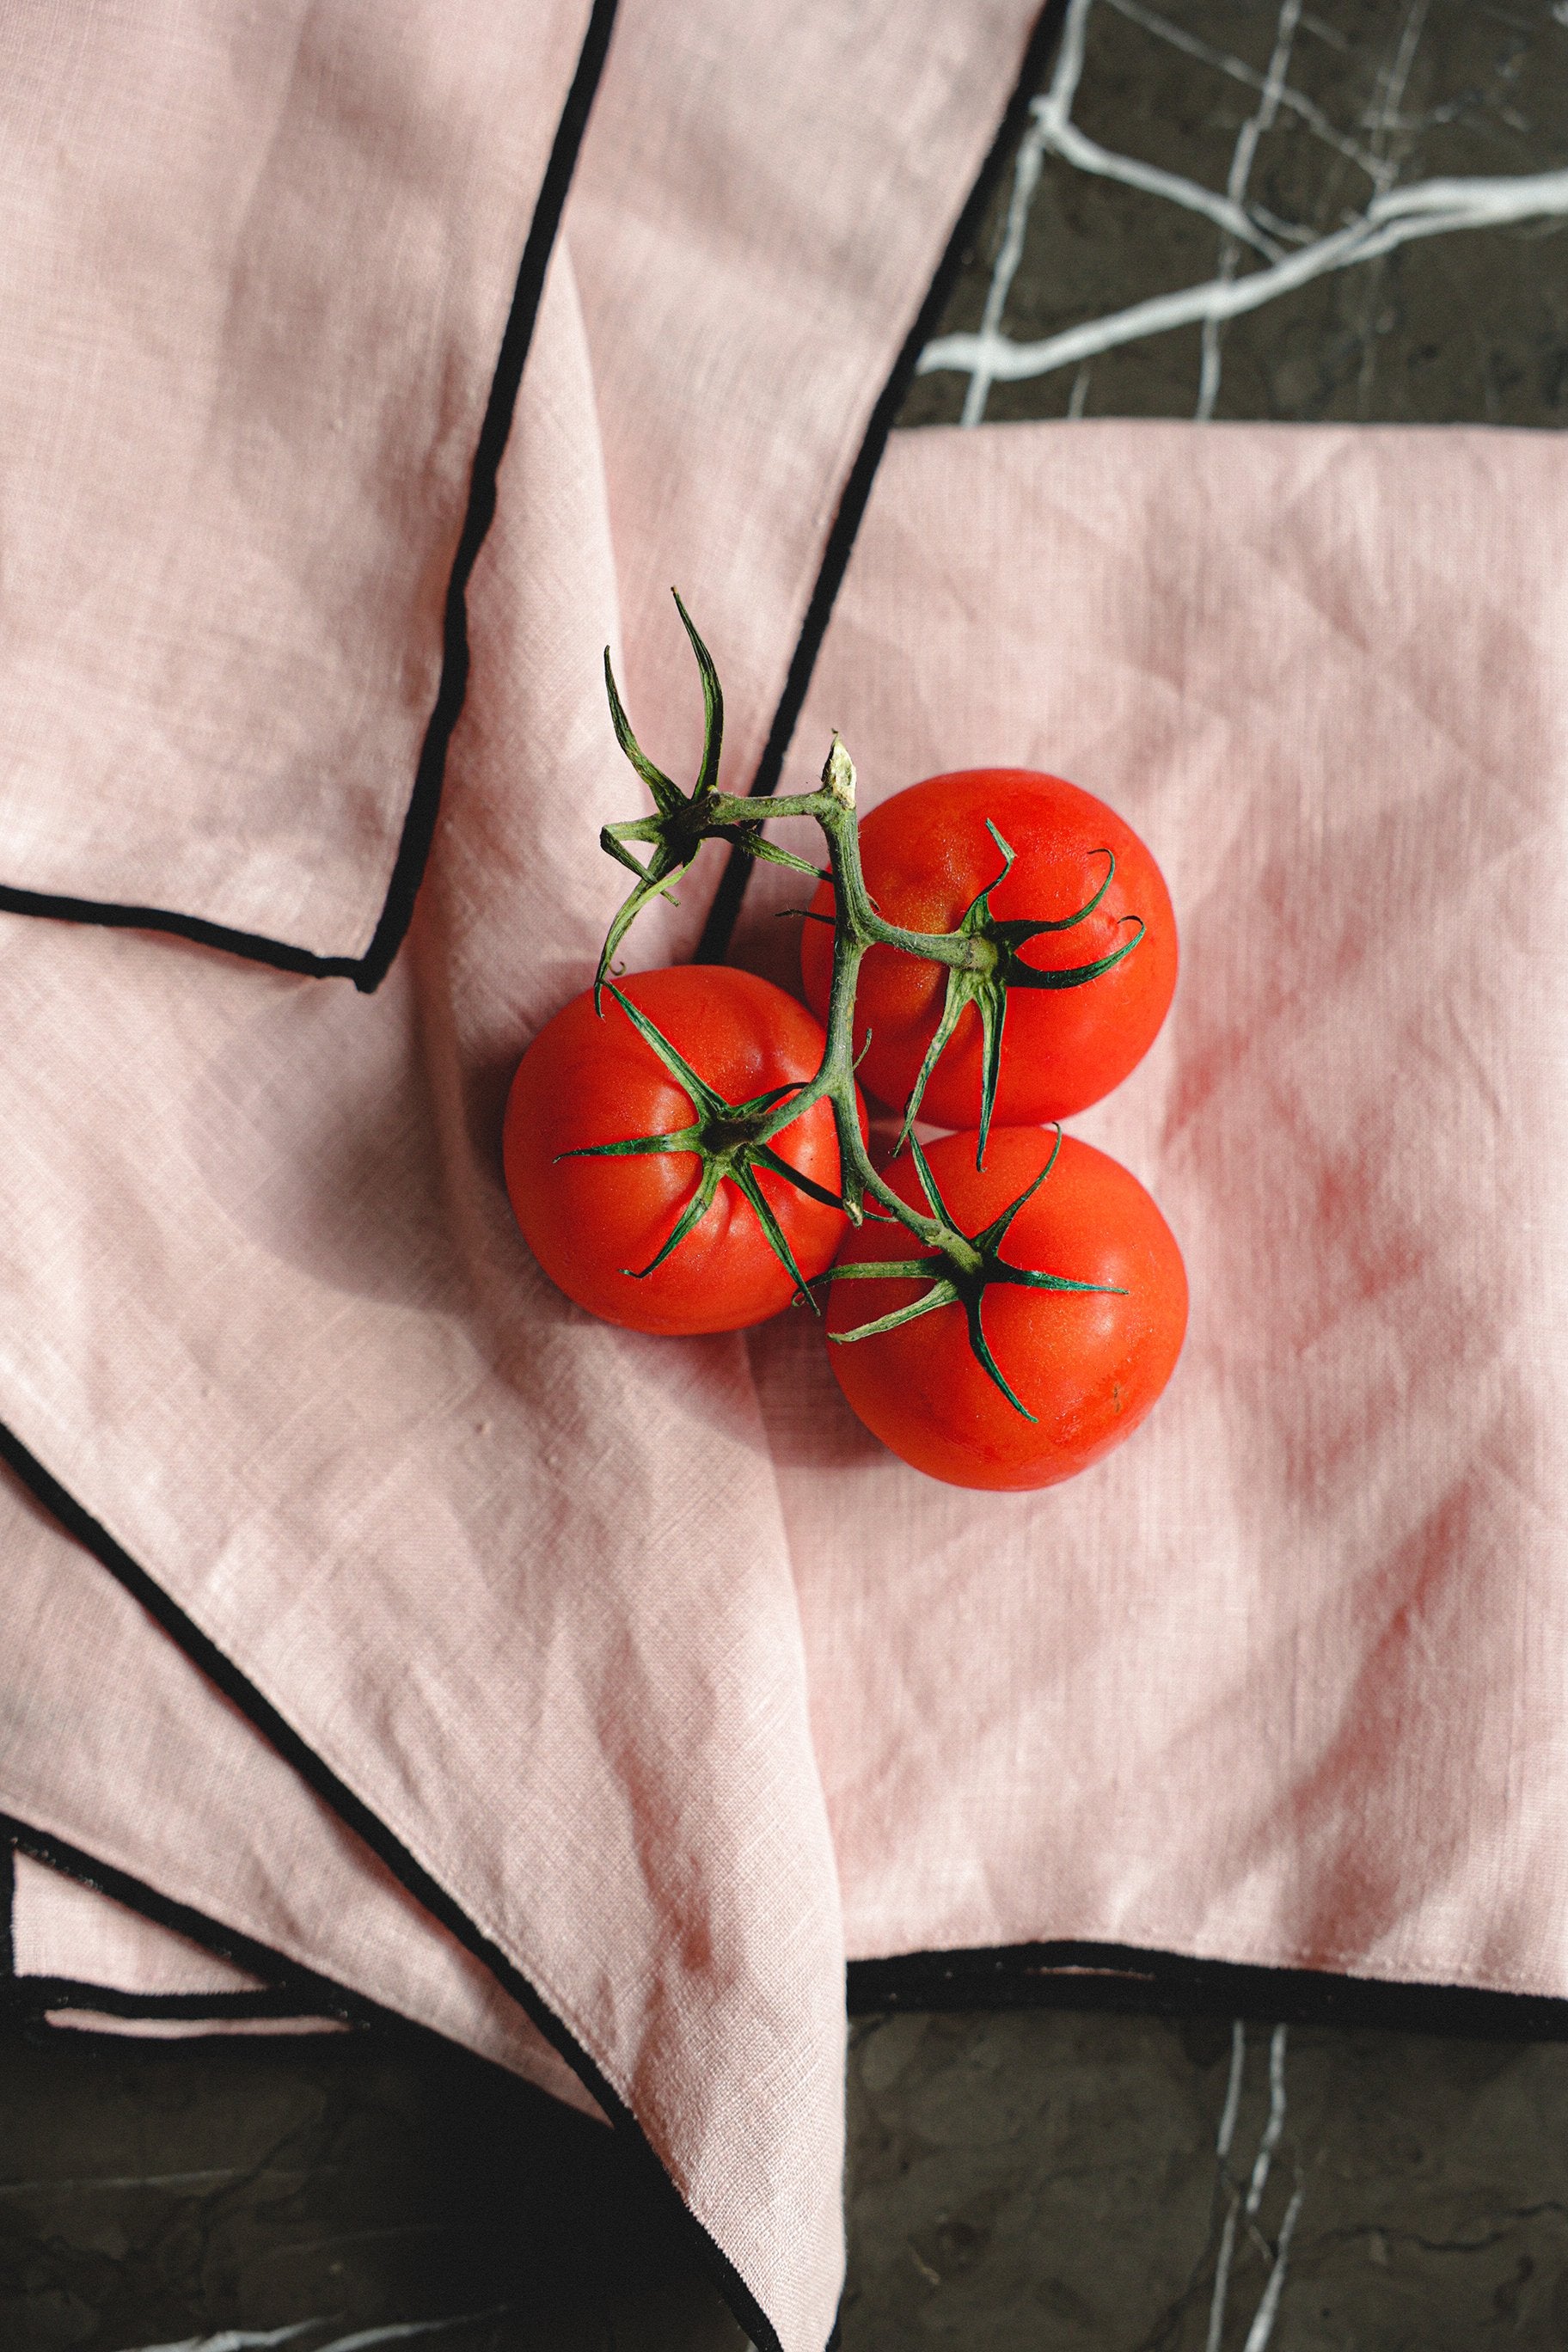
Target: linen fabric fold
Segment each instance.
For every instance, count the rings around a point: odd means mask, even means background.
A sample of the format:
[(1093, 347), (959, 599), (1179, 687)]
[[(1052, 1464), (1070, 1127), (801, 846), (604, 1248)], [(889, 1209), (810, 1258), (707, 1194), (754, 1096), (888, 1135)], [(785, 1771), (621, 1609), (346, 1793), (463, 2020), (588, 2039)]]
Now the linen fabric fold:
[(12, 1853), (10, 1977), (0, 1974), (0, 2014), (11, 2010), (52, 2027), (142, 2039), (174, 2040), (216, 2034), (247, 2036), (332, 2032), (349, 2030), (343, 2018), (312, 2011), (309, 1996), (274, 1985), (215, 1951), (18, 1849)]
[[(765, 2182), (783, 2177), (805, 2200), (795, 2246), (815, 2296), (796, 2340), (826, 2336), (837, 2293), (843, 2003), (836, 1882), (809, 1742), (795, 1594), (739, 1342), (668, 1350), (572, 1314), (521, 1253), (492, 1149), (509, 1065), (594, 950), (584, 894), (541, 902), (540, 877), (576, 867), (619, 782), (597, 741), (598, 678), (579, 650), (614, 633), (608, 549), (595, 524), (596, 473), (551, 422), (591, 423), (568, 371), (581, 354), (563, 273), (541, 320), (539, 394), (509, 448), (501, 513), (475, 579), (475, 690), (447, 782), (447, 808), (406, 950), (373, 998), (163, 940), (12, 917), (0, 949), (18, 993), (7, 1009), (34, 1145), (13, 1169), (31, 1203), (5, 1241), (6, 1279), (33, 1293), (38, 1356), (10, 1360), (8, 1426), (204, 1637), (385, 1836), (383, 1857), (454, 1905), (483, 1956), (537, 1994), (605, 2099), (634, 2114), (702, 2226), (766, 2280), (789, 2255)], [(127, 1226), (120, 1213), (149, 1167), (159, 1179)], [(483, 621), (489, 583), (501, 590), (494, 637)]]
[(10, 1963), (17, 1978), (56, 1979), (142, 1994), (149, 2000), (179, 1996), (242, 1997), (265, 1990), (264, 1978), (198, 1943), (154, 1922), (20, 1850), (13, 1853)]

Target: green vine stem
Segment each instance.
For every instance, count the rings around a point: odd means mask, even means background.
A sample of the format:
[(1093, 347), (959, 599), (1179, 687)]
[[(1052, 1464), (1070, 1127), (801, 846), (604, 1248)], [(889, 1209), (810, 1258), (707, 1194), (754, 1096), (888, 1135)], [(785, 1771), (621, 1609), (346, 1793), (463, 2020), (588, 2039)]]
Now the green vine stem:
[[(963, 1307), (975, 1358), (1015, 1409), (1031, 1417), (993, 1359), (982, 1323), (984, 1294), (994, 1284), (1082, 1292), (1111, 1287), (1016, 1267), (1001, 1255), (1011, 1222), (1048, 1174), (1056, 1153), (1031, 1186), (977, 1234), (963, 1234), (944, 1204), (911, 1128), (927, 1079), (966, 1004), (975, 1003), (984, 1034), (980, 1163), (993, 1113), (1008, 989), (1084, 985), (1121, 961), (1137, 947), (1143, 926), (1112, 953), (1068, 969), (1044, 972), (1022, 963), (1017, 950), (1040, 932), (1070, 929), (1097, 910), (1111, 881), (1115, 860), (1089, 902), (1057, 921), (999, 920), (990, 913), (989, 895), (1011, 867), (1014, 853), (991, 826), (1003, 866), (951, 933), (915, 932), (884, 919), (871, 902), (860, 864), (854, 762), (836, 732), (816, 791), (771, 799), (766, 820), (814, 820), (824, 836), (829, 863), (825, 870), (765, 841), (756, 803), (716, 790), (723, 718), (722, 696), (710, 657), (677, 593), (675, 601), (697, 659), (704, 697), (704, 747), (697, 781), (688, 795), (646, 757), (629, 726), (605, 649), (605, 667), (613, 727), (621, 749), (652, 794), (654, 814), (602, 829), (601, 846), (638, 878), (610, 925), (594, 982), (597, 1009), (606, 986), (694, 1103), (694, 1122), (678, 1132), (591, 1148), (607, 1156), (676, 1150), (696, 1153), (702, 1166), (697, 1192), (647, 1274), (668, 1256), (711, 1204), (721, 1180), (731, 1180), (746, 1198), (801, 1295), (816, 1306), (754, 1176), (759, 1166), (820, 1199), (823, 1192), (772, 1149), (773, 1139), (821, 1100), (831, 1103), (839, 1150), (841, 1207), (856, 1225), (869, 1213), (897, 1221), (932, 1255), (919, 1260), (839, 1264), (818, 1280), (923, 1279), (931, 1286), (911, 1304), (834, 1339), (857, 1341), (950, 1304)], [(613, 982), (614, 957), (638, 912), (690, 866), (703, 842), (713, 838), (834, 886), (835, 949), (825, 1048), (816, 1074), (802, 1086), (742, 1104), (729, 1104), (699, 1076)], [(877, 944), (948, 967), (945, 1007), (906, 1111), (897, 1150), (910, 1149), (926, 1205), (922, 1212), (903, 1199), (875, 1168), (861, 1131), (855, 1076), (854, 1017), (860, 963)], [(648, 845), (646, 865), (631, 853), (630, 843)]]

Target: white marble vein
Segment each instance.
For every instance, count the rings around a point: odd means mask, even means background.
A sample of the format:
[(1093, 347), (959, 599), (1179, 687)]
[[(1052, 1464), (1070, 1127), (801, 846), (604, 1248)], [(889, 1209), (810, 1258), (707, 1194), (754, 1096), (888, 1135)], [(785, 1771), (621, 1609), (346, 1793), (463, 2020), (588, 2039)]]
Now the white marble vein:
[(1285, 2283), (1289, 2246), (1305, 2193), (1303, 2187), (1296, 2188), (1283, 2217), (1269, 2276), (1244, 2345), (1244, 2352), (1266, 2352), (1274, 2326)]
[[(161, 2345), (128, 2348), (128, 2352), (263, 2352), (263, 2348), (289, 2344), (335, 2324), (331, 2318), (316, 2317), (269, 2331), (234, 2329)], [(501, 2305), (484, 2311), (417, 2321), (382, 2325), (340, 2336), (318, 2347), (318, 2352), (371, 2352), (371, 2347), (445, 2333), (502, 2315), (510, 2306)]]
[(1244, 2080), (1247, 2044), (1244, 2021), (1233, 2021), (1231, 2058), (1226, 2096), (1216, 2134), (1215, 2147), (1216, 2158), (1223, 2165), (1228, 2158), (1234, 2136)]
[(1104, 149), (1069, 121), (1044, 130), (1040, 142), (1070, 164), (1091, 174), (1106, 177), (1177, 204), (1211, 220), (1229, 236), (1257, 250), (1268, 259), (1279, 259), (1282, 249), (1279, 237), (1259, 224), (1229, 190), (1219, 195), (1194, 181), (1130, 156)]
[[(1259, 140), (1276, 122), (1303, 0), (1282, 0), (1269, 66), (1257, 108), (1244, 121), (1235, 143), (1226, 190), (1227, 201), (1237, 214), (1241, 214)], [(1215, 318), (1204, 321), (1199, 390), (1194, 415), (1197, 422), (1212, 419), (1221, 380), (1223, 322)], [(1235, 278), (1240, 242), (1232, 230), (1223, 237), (1219, 256), (1219, 276), (1223, 281)]]
[[(1299, 28), (1316, 25), (1299, 0), (1280, 0), (1269, 65), (1261, 75), (1134, 0), (1108, 0), (1125, 17), (1258, 91), (1258, 102), (1238, 132), (1224, 193), (1100, 145), (1073, 121), (1093, 0), (1070, 0), (1051, 85), (1037, 101), (1017, 156), (1007, 215), (977, 331), (937, 337), (921, 354), (921, 373), (952, 370), (968, 375), (961, 422), (980, 423), (993, 386), (1077, 369), (1068, 415), (1085, 412), (1090, 362), (1107, 352), (1196, 323), (1202, 330), (1202, 360), (1195, 415), (1212, 417), (1219, 388), (1224, 330), (1228, 321), (1330, 275), (1374, 264), (1413, 239), (1568, 216), (1568, 170), (1497, 177), (1436, 178), (1397, 188), (1398, 163), (1392, 152), (1430, 0), (1408, 0), (1398, 37), (1365, 119), (1366, 144), (1347, 139), (1289, 82), (1289, 63)], [(1045, 156), (1054, 153), (1074, 169), (1116, 180), (1211, 219), (1222, 233), (1215, 275), (1207, 281), (1142, 300), (1036, 341), (1016, 341), (1003, 330), (1006, 303), (1021, 260)], [(1250, 179), (1259, 141), (1287, 110), (1357, 164), (1371, 184), (1364, 209), (1322, 235), (1279, 219), (1248, 199)], [(1249, 249), (1263, 264), (1244, 273), (1240, 258)]]
[(1394, 168), (1386, 157), (1389, 140), (1403, 126), (1401, 110), (1428, 7), (1428, 0), (1409, 0), (1395, 55), (1382, 82), (1377, 110), (1370, 126), (1373, 134), (1373, 150), (1380, 159), (1379, 191), (1391, 183)]
[(454, 2315), (426, 2321), (402, 2323), (379, 2326), (341, 2336), (320, 2347), (320, 2352), (369, 2352), (371, 2347), (473, 2326), (499, 2315), (509, 2306), (500, 2306), (490, 2311)]
[(1217, 2253), (1205, 2352), (1219, 2352), (1223, 2335), (1240, 2206), (1240, 2195), (1230, 2177), (1228, 2163), (1243, 2086), (1247, 2044), (1245, 2023), (1238, 2020), (1233, 2021), (1231, 2059), (1226, 2096), (1215, 2139), (1215, 2156), (1220, 2179), (1226, 2191), (1227, 2204)]
[(260, 2347), (281, 2346), (331, 2324), (326, 2319), (313, 2318), (274, 2330), (256, 2331), (232, 2329), (197, 2338), (184, 2338), (178, 2342), (133, 2348), (133, 2352), (260, 2352)]
[(1216, 2256), (1205, 2339), (1205, 2352), (1223, 2352), (1238, 2233), (1243, 2222), (1268, 2261), (1268, 2279), (1245, 2339), (1244, 2352), (1264, 2352), (1271, 2337), (1286, 2281), (1289, 2248), (1305, 2195), (1299, 2184), (1287, 2207), (1277, 2240), (1271, 2249), (1255, 2224), (1285, 2126), (1288, 2108), (1286, 2073), (1288, 2028), (1275, 2026), (1269, 2041), (1268, 2069), (1269, 2104), (1244, 2192), (1229, 2164), (1243, 2085), (1247, 2047), (1245, 2025), (1238, 2020), (1233, 2023), (1231, 2061), (1226, 2095), (1215, 2138), (1215, 2162), (1226, 2205)]
[(1217, 2255), (1205, 2344), (1205, 2352), (1221, 2352), (1228, 2300), (1229, 2283), (1234, 2257), (1240, 2197), (1232, 2189), (1229, 2198)]
[[(1005, 226), (992, 272), (982, 319), (981, 334), (998, 337), (1008, 295), (1023, 252), (1029, 215), (1047, 141), (1068, 120), (1082, 66), (1085, 23), (1093, 0), (1069, 0), (1049, 90), (1033, 104), (1031, 121), (1019, 146)], [(972, 373), (960, 421), (965, 425), (977, 425), (983, 417), (992, 379), (979, 367)]]
[[(185, 2189), (216, 2186), (239, 2179), (277, 2182), (318, 2178), (339, 2168), (322, 2168), (312, 2176), (298, 2170), (265, 2167), (258, 2170), (236, 2168), (213, 2168), (161, 2175), (96, 2176), (67, 2179), (52, 2178), (0, 2182), (0, 2200), (40, 2192), (57, 2195), (170, 2188)], [(166, 2347), (146, 2347), (144, 2352), (170, 2352)]]
[[(1108, 0), (1121, 14), (1162, 39), (1233, 79), (1261, 90), (1265, 78), (1243, 62), (1213, 47), (1178, 25), (1131, 0)], [(1376, 182), (1377, 157), (1341, 131), (1317, 104), (1289, 87), (1280, 91), (1280, 108), (1297, 115), (1308, 131), (1354, 163)]]
[(1275, 2028), (1270, 2039), (1269, 2060), (1269, 2111), (1260, 2139), (1250, 2179), (1246, 2201), (1247, 2216), (1254, 2217), (1259, 2209), (1276, 2149), (1283, 2131), (1287, 2108), (1285, 2065), (1288, 2029), (1282, 2024)]

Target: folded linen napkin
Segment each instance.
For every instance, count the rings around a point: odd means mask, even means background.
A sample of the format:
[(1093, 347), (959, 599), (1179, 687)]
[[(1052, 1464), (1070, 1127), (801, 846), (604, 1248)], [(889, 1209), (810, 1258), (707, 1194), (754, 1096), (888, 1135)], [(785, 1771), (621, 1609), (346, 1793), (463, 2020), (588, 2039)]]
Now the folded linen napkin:
[[(386, 1933), (394, 2006), (479, 2005), (449, 1954), (412, 1958), (401, 1937), (461, 1945), (566, 2059), (590, 2095), (656, 2152), (757, 2340), (819, 2344), (838, 2291), (843, 1975), (837, 1888), (809, 1735), (797, 1612), (766, 1451), (738, 1340), (676, 1351), (583, 1322), (526, 1263), (494, 1164), (500, 1094), (525, 1038), (578, 984), (605, 916), (592, 840), (626, 790), (605, 736), (596, 648), (620, 637), (641, 724), (673, 761), (690, 706), (653, 644), (649, 580), (700, 566), (735, 691), (734, 765), (762, 753), (844, 488), (1016, 79), (1032, 12), (995, 0), (958, 24), (935, 5), (848, 14), (823, 0), (735, 26), (719, 6), (622, 6), (558, 266), (509, 341), (532, 343), (492, 530), (471, 577), (471, 683), (413, 929), (374, 995), (298, 976), (326, 965), (371, 984), (396, 942), (431, 796), (410, 795), (414, 714), (428, 708), (438, 612), (427, 584), (467, 551), (437, 457), (476, 429), (472, 361), (528, 172), (515, 163), (487, 230), (453, 259), (396, 227), (408, 121), (438, 168), (416, 191), (421, 227), (489, 201), (468, 171), (520, 110), (545, 228), (582, 105), (559, 44), (524, 105), (485, 53), (368, 45), (400, 92), (388, 119), (363, 68), (300, 47), (300, 119), (348, 142), (311, 221), (222, 191), (268, 263), (366, 278), (366, 300), (309, 415), (331, 424), (345, 374), (359, 403), (340, 443), (298, 437), (309, 493), (224, 459), (257, 504), (214, 531), (199, 460), (309, 388), (321, 352), (243, 341), (238, 366), (204, 380), (224, 429), (183, 408), (85, 411), (92, 457), (166, 423), (177, 453), (139, 478), (149, 503), (188, 475), (196, 515), (149, 581), (137, 529), (94, 536), (124, 624), (121, 661), (147, 634), (165, 656), (120, 719), (163, 833), (116, 794), (113, 754), (79, 761), (61, 716), (70, 676), (11, 678), (10, 703), (54, 690), (0, 831), (16, 1127), (5, 1265), (18, 1347), (0, 1373), (12, 1467), (144, 1610), (88, 1654), (108, 1698), (105, 1760), (121, 1733), (142, 1764), (134, 1810), (68, 1769), (87, 1627), (24, 1600), (20, 1633), (75, 1668), (58, 1717), (27, 1704), (46, 1668), (20, 1669), (5, 1733), (12, 1809), (90, 1855), (110, 1843), (160, 1885), (186, 1878), (170, 1825), (189, 1829), (218, 1925), (247, 1911), (265, 1942), (288, 1944), (300, 1900), (302, 1956), (351, 1980)], [(265, 1795), (233, 1868), (205, 1771), (209, 1725), (137, 1662), (154, 1617), (437, 1922), (393, 1926), (355, 1855), (347, 1958), (310, 1885), (326, 1832), (299, 1832), (280, 1869), (249, 1863), (284, 1798)], [(211, 136), (258, 88), (277, 116), (277, 58), (237, 51), (215, 4), (182, 87), (203, 170), (247, 182), (254, 156)], [(277, 583), (291, 630), (232, 598), (249, 560)], [(354, 695), (377, 717), (363, 758), (339, 756)], [(103, 99), (105, 137), (140, 150), (142, 122)], [(448, 611), (437, 716), (465, 658)], [(47, 50), (33, 137), (58, 138)], [(98, 86), (115, 89), (128, 59), (87, 45)], [(72, 816), (58, 845), (37, 810), (68, 793)], [(232, 236), (203, 266), (250, 283)], [(153, 725), (168, 711), (191, 755), (170, 763)], [(37, 441), (49, 381), (35, 370), (25, 427)], [(381, 332), (386, 287), (407, 310), (407, 339)], [(11, 1496), (18, 1564), (39, 1532)]]
[[(1064, 768), (1126, 810), (1166, 865), (1184, 923), (1185, 973), (1167, 1034), (1132, 1084), (1081, 1125), (1154, 1183), (1188, 1252), (1196, 1308), (1187, 1360), (1140, 1441), (1068, 1490), (1003, 1506), (950, 1495), (879, 1456), (840, 1407), (804, 1317), (738, 1341), (651, 1342), (588, 1324), (535, 1275), (511, 1228), (495, 1163), (500, 1102), (521, 1043), (585, 977), (615, 891), (592, 837), (635, 803), (607, 740), (592, 656), (622, 607), (633, 714), (668, 765), (692, 730), (659, 530), (714, 556), (716, 614), (690, 589), (760, 756), (857, 438), (881, 380), (1004, 98), (1022, 18), (942, 48), (921, 11), (890, 12), (874, 63), (843, 42), (831, 61), (862, 72), (867, 156), (902, 156), (886, 91), (927, 93), (923, 226), (838, 328), (863, 335), (846, 380), (764, 363), (794, 346), (781, 278), (859, 267), (868, 183), (791, 173), (832, 200), (801, 243), (788, 227), (637, 327), (639, 294), (683, 265), (641, 229), (614, 270), (617, 142), (646, 133), (662, 48), (635, 8), (617, 32), (583, 170), (532, 348), (470, 605), (474, 671), (407, 944), (373, 997), (171, 940), (12, 915), (0, 924), (6, 1034), (0, 1402), (13, 1465), (66, 1530), (7, 1489), (0, 1805), (213, 1921), (518, 2064), (523, 2017), (662, 2161), (757, 2340), (820, 2344), (836, 2295), (843, 1958), (1074, 1936), (1289, 1965), (1567, 1991), (1559, 1864), (1562, 1463), (1545, 1417), (1562, 1247), (1551, 1192), (1561, 978), (1552, 903), (1563, 755), (1555, 453), (1530, 437), (1037, 427), (906, 439), (884, 460), (799, 739), (803, 779), (830, 718), (850, 736), (868, 793), (986, 756)], [(685, 10), (670, 121), (778, 151), (757, 107), (753, 53)], [(652, 961), (689, 942), (708, 892), (700, 881), (636, 944)], [(750, 430), (706, 488), (714, 369)], [(753, 885), (738, 950), (756, 961), (786, 936)], [(714, 172), (708, 243), (728, 252), (737, 211)], [(783, 75), (790, 134), (819, 132)], [(717, 560), (744, 509), (747, 561)], [(659, 504), (680, 451), (679, 516)]]
[[(942, 766), (994, 760), (1062, 770), (1111, 802), (1157, 849), (1182, 922), (1184, 969), (1171, 1018), (1143, 1066), (1072, 1128), (1124, 1160), (1153, 1189), (1184, 1246), (1193, 1289), (1189, 1338), (1170, 1391), (1135, 1441), (1068, 1486), (1006, 1501), (932, 1489), (881, 1456), (846, 1413), (810, 1330), (790, 1317), (748, 1341), (803, 1612), (815, 1733), (843, 1883), (851, 1957), (1074, 1937), (1366, 1977), (1568, 1995), (1568, 1727), (1561, 1706), (1568, 1533), (1568, 1450), (1555, 1410), (1565, 1311), (1562, 1070), (1568, 1053), (1568, 602), (1560, 553), (1568, 522), (1568, 470), (1552, 436), (1488, 430), (1102, 423), (902, 435), (886, 457), (802, 723), (797, 784), (831, 720), (859, 751), (867, 802)], [(759, 868), (737, 951), (775, 958), (788, 877)]]
[(15, 2007), (51, 2026), (144, 2038), (179, 2039), (218, 2032), (246, 2036), (345, 2031), (343, 2019), (314, 2012), (304, 1989), (274, 1983), (43, 1863), (22, 1849), (11, 1854), (10, 1944), (6, 1960)]

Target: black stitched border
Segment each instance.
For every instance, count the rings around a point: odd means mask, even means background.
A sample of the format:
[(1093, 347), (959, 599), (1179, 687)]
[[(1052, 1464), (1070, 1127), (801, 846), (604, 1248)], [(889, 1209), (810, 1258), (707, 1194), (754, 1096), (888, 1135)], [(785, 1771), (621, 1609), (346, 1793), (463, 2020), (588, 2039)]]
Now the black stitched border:
[(0, 1849), (0, 2000), (4, 1998), (16, 1973), (15, 1919), (15, 1855), (13, 1844), (7, 1839)]
[(1055, 1941), (983, 1949), (923, 1952), (849, 1964), (847, 1998), (852, 2016), (901, 2010), (937, 2011), (1055, 2007), (1172, 2015), (1243, 2016), (1272, 2022), (1317, 2023), (1490, 2040), (1568, 2041), (1568, 2000), (1460, 1985), (1401, 1983), (1310, 1970), (1199, 1959), (1163, 1950), (1095, 1942)]
[[(36, 1825), (0, 1813), (0, 1852), (8, 1856), (17, 1850), (270, 1981), (265, 1992), (257, 1994), (174, 1996), (132, 1995), (75, 1979), (17, 1978), (14, 1985), (0, 1976), (0, 2030), (14, 2028), (31, 2040), (51, 2032), (29, 1998), (35, 1985), (47, 1985), (51, 1994), (47, 2008), (83, 2008), (128, 2016), (171, 2014), (167, 2002), (194, 2000), (198, 2017), (215, 2013), (215, 2004), (242, 2004), (220, 2011), (225, 2014), (276, 2014), (305, 2022), (325, 2017), (440, 2053), (443, 2061), (491, 2072), (496, 2063), (434, 2030), (294, 1961), (238, 1931), (231, 1929)], [(549, 2102), (552, 2114), (572, 2116), (596, 2129), (600, 2126), (524, 2077), (507, 2076), (517, 2090)], [(77, 2032), (77, 2040), (92, 2038), (89, 2029)], [(254, 2047), (243, 2037), (234, 2047)]]
[(496, 509), (498, 475), (564, 204), (609, 46), (617, 0), (595, 0), (533, 212), (473, 460), (468, 499), (448, 582), (445, 611), (443, 668), (420, 754), (382, 913), (362, 957), (320, 955), (265, 935), (240, 930), (180, 911), (31, 891), (0, 883), (0, 911), (91, 925), (165, 932), (296, 974), (350, 977), (366, 993), (384, 978), (406, 931), (435, 831), (450, 740), (464, 702), (469, 667), (465, 591)]
[[(20, 1852), (58, 1873), (134, 1911), (265, 1980), (268, 1999), (280, 1996), (292, 2014), (330, 2016), (363, 2022), (395, 2020), (395, 2013), (262, 1944), (155, 1890), (141, 1879), (17, 1817), (0, 1814), (0, 1837), (7, 1842), (7, 1852)], [(12, 1973), (19, 1989), (30, 1987), (35, 1979), (16, 1975), (14, 1957)], [(245, 2000), (258, 1997), (243, 1993), (220, 1997)]]
[(449, 742), (464, 701), (469, 667), (466, 598), (468, 582), (496, 511), (499, 471), (563, 211), (609, 47), (617, 0), (594, 0), (589, 26), (536, 205), (474, 460), (469, 500), (447, 590), (444, 667), (381, 920), (353, 975), (356, 986), (368, 993), (384, 979), (406, 931), (434, 835)]
[[(932, 279), (868, 420), (864, 438), (845, 483), (773, 722), (751, 788), (752, 797), (767, 797), (775, 790), (893, 422), (913, 377), (920, 352), (933, 332), (1011, 150), (1025, 128), (1031, 99), (1037, 90), (1058, 42), (1068, 0), (1047, 0), (1025, 51), (1018, 78), (994, 142), (959, 215)], [(719, 881), (695, 954), (697, 962), (719, 962), (728, 950), (753, 860), (734, 848)]]
[(0, 1457), (35, 1498), (132, 1593), (201, 1671), (241, 1710), (278, 1752), (381, 1859), (410, 1894), (492, 1973), (591, 2093), (637, 2158), (652, 2196), (669, 2215), (671, 2226), (692, 2248), (759, 2352), (784, 2352), (776, 2330), (731, 2261), (685, 2203), (632, 2112), (530, 1981), (347, 1784), (340, 1779), (278, 1710), (100, 1522), (58, 1482), (8, 1426), (0, 1423)]

